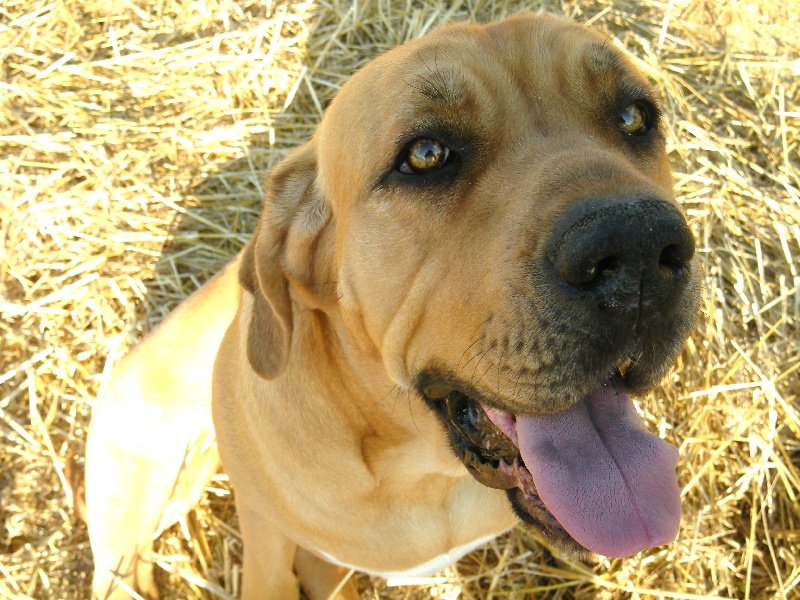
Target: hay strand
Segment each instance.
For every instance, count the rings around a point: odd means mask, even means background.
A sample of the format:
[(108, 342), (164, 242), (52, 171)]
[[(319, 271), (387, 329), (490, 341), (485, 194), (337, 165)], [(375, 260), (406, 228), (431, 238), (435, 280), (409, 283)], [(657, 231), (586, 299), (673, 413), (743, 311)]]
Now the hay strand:
[[(796, 31), (799, 0), (641, 2), (598, 0), (575, 3), (465, 0), (405, 2), (198, 0), (189, 4), (175, 0), (6, 0), (0, 8), (0, 480), (0, 596), (11, 598), (87, 598), (92, 566), (85, 527), (75, 519), (65, 471), (70, 453), (80, 457), (92, 405), (110, 364), (243, 246), (258, 217), (264, 172), (312, 132), (327, 102), (353, 71), (377, 54), (449, 20), (490, 20), (527, 8), (559, 14), (606, 29), (656, 83), (662, 95), (677, 192), (689, 215), (705, 268), (704, 316), (668, 381), (639, 406), (650, 427), (681, 448), (679, 471), (685, 515), (677, 542), (626, 560), (607, 560), (593, 568), (557, 562), (520, 529), (492, 542), (432, 579), (388, 582), (354, 574), (363, 598), (545, 598), (550, 599), (689, 598), (800, 599), (800, 321), (800, 45)], [(158, 540), (158, 578), (167, 598), (238, 597), (242, 545), (226, 477), (215, 477), (199, 507)]]

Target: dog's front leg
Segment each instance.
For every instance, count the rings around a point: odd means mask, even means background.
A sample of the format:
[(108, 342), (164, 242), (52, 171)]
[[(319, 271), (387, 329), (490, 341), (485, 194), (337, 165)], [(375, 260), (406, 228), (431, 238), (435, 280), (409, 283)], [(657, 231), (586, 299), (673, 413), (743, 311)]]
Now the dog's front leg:
[(268, 598), (272, 600), (297, 600), (299, 596), (298, 583), (293, 571), (293, 563), (297, 546), (263, 515), (263, 510), (251, 510), (237, 500), (237, 508), (244, 545), (242, 600), (255, 600)]
[[(337, 566), (326, 561), (303, 548), (298, 547), (294, 562), (294, 568), (303, 591), (312, 600), (326, 600), (330, 598), (334, 600), (358, 600), (360, 597), (352, 581), (342, 582), (350, 573), (347, 569)], [(332, 596), (335, 591), (336, 595)]]

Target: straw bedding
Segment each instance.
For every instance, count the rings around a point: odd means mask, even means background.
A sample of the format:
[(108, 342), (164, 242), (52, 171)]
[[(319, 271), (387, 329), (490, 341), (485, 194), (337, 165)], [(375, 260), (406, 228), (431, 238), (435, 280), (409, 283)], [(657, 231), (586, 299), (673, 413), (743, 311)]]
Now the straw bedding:
[[(798, 155), (800, 48), (796, 32), (799, 0), (710, 0), (546, 2), (469, 1), (277, 2), (270, 0), (5, 0), (0, 7), (0, 467), (0, 598), (87, 598), (92, 565), (85, 527), (76, 517), (69, 483), (71, 455), (79, 467), (92, 404), (110, 364), (244, 245), (259, 212), (264, 172), (311, 132), (327, 102), (350, 73), (377, 53), (449, 20), (489, 20), (525, 8), (561, 14), (605, 28), (630, 53), (662, 91), (677, 190), (696, 233), (705, 270), (704, 315), (667, 382), (639, 405), (651, 428), (681, 448), (679, 471), (685, 514), (677, 542), (626, 560), (608, 560), (595, 567), (559, 563), (519, 529), (488, 545), (436, 577), (394, 585), (354, 574), (364, 598), (800, 598), (800, 159)], [(159, 577), (167, 598), (236, 597), (242, 549), (229, 485), (220, 473), (199, 507), (159, 539)]]

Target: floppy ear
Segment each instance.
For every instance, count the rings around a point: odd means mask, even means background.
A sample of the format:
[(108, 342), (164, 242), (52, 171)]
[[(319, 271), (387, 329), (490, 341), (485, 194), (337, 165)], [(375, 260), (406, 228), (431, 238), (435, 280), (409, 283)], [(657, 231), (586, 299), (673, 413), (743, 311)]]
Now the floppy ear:
[(317, 239), (330, 218), (330, 212), (322, 194), (317, 191), (317, 165), (315, 148), (313, 140), (293, 151), (273, 169), (268, 178), (263, 211), (255, 233), (243, 252), (239, 273), (239, 280), (244, 289), (253, 294), (254, 300), (247, 335), (247, 355), (252, 368), (264, 379), (273, 379), (283, 371), (289, 358), (293, 328), (293, 303), (289, 287), (289, 278), (298, 282), (313, 275), (313, 265), (304, 266), (303, 262), (313, 262)]

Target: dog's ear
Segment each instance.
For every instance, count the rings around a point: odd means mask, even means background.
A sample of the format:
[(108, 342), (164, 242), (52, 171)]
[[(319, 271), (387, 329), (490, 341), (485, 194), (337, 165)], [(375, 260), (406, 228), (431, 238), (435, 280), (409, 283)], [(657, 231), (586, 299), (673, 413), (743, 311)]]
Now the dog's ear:
[(302, 287), (310, 287), (310, 280), (314, 273), (315, 254), (319, 249), (316, 242), (330, 219), (330, 210), (318, 186), (315, 145), (313, 140), (293, 151), (272, 170), (267, 180), (264, 208), (255, 233), (243, 252), (239, 273), (239, 280), (244, 289), (253, 294), (254, 300), (247, 333), (247, 355), (252, 368), (264, 379), (273, 379), (283, 371), (289, 358), (293, 328), (293, 301), (290, 291), (290, 280)]

